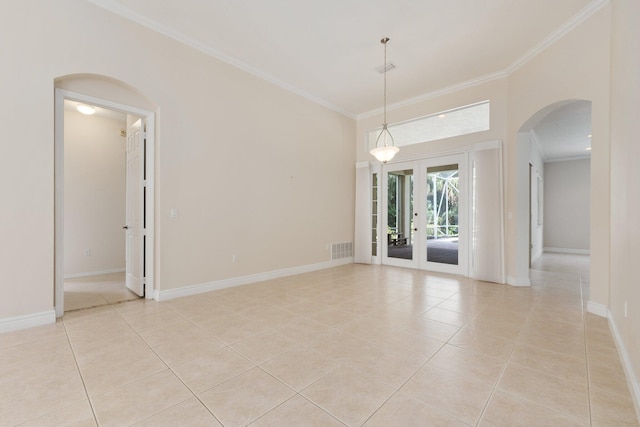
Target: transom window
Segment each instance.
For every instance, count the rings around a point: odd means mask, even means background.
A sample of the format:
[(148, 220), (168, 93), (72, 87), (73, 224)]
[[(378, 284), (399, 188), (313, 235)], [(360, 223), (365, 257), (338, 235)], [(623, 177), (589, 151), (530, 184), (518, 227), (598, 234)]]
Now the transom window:
[[(388, 126), (393, 137), (395, 145), (399, 147), (479, 132), (490, 129), (490, 100), (446, 111)], [(368, 132), (367, 141), (370, 149), (375, 142), (381, 128)]]

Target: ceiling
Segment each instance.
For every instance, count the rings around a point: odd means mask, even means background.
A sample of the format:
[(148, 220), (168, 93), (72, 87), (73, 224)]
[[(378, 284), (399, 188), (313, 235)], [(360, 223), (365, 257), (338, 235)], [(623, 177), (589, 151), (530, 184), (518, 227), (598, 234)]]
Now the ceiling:
[[(348, 0), (301, 1), (297, 0), (164, 0), (86, 0), (94, 4), (168, 36), (352, 118), (360, 118), (382, 112), (383, 75), (374, 70), (384, 64), (382, 37), (389, 37), (388, 58), (397, 68), (387, 73), (389, 109), (479, 82), (506, 76), (606, 4), (607, 0)], [(590, 122), (590, 105), (587, 124), (585, 105), (565, 108), (550, 114), (536, 129), (541, 147), (548, 158), (584, 155), (584, 144), (578, 144)], [(567, 141), (569, 132), (572, 143), (563, 150), (561, 141)], [(571, 128), (560, 128), (565, 123)]]
[(551, 112), (538, 123), (532, 130), (544, 159), (548, 161), (580, 157), (590, 157), (590, 150), (586, 149), (591, 147), (591, 101), (575, 101), (559, 107)]
[[(121, 112), (92, 105), (91, 106), (96, 110), (95, 115), (98, 116), (120, 121), (126, 124), (127, 116), (126, 114)], [(65, 110), (76, 110), (79, 105), (90, 105), (80, 102), (64, 99), (64, 106)]]

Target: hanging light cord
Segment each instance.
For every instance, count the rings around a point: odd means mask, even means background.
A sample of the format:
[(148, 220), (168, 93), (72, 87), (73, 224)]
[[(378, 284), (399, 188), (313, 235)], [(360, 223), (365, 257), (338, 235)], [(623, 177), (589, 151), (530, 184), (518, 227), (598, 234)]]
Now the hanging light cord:
[(382, 38), (381, 42), (384, 46), (384, 61), (383, 65), (384, 73), (384, 115), (383, 124), (386, 128), (387, 120), (387, 114), (386, 116), (387, 110), (386, 108), (387, 104), (387, 79), (386, 75), (387, 71), (387, 42), (391, 39), (387, 38)]
[(388, 147), (387, 140), (387, 134), (391, 140), (391, 144), (393, 147), (394, 143), (393, 137), (387, 127), (387, 79), (386, 75), (387, 71), (387, 43), (390, 39), (386, 37), (380, 40), (384, 47), (384, 62), (383, 67), (384, 71), (383, 100), (384, 115), (383, 126), (381, 132), (376, 140), (376, 146), (377, 148), (380, 139), (384, 133), (383, 144), (384, 142), (384, 147)]

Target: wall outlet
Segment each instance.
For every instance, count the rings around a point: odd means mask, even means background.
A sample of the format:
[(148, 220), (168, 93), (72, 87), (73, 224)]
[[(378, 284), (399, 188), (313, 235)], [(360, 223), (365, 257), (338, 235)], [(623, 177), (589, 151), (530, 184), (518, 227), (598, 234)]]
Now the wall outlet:
[(88, 257), (92, 256), (91, 255), (91, 249), (88, 249), (88, 248), (84, 250), (84, 255)]
[(232, 261), (233, 263), (237, 263), (238, 261), (238, 255), (233, 255), (232, 257)]

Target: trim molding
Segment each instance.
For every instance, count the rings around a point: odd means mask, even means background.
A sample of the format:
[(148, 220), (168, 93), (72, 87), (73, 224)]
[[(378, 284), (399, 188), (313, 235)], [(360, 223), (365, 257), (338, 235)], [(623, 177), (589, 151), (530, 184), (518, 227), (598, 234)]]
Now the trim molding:
[(353, 257), (349, 257), (336, 260), (315, 264), (306, 265), (267, 272), (215, 281), (206, 283), (165, 290), (156, 290), (154, 294), (154, 299), (161, 301), (165, 301), (182, 297), (195, 295), (221, 289), (238, 286), (300, 274), (316, 271), (354, 263)]
[(544, 247), (542, 252), (562, 253), (567, 254), (571, 254), (590, 255), (590, 249), (578, 249), (564, 248), (548, 247)]
[[(87, 0), (92, 4), (166, 36), (183, 44), (193, 48), (275, 85), (352, 119), (358, 120), (376, 115), (382, 112), (381, 108), (360, 114), (355, 114), (330, 103), (324, 99), (299, 89), (263, 71), (196, 39), (159, 22), (151, 19), (113, 0)], [(506, 77), (516, 71), (557, 41), (570, 32), (610, 2), (610, 0), (594, 0), (509, 66), (503, 70), (462, 82), (387, 106), (387, 111), (393, 110), (470, 87)]]
[(609, 316), (609, 311), (607, 306), (603, 304), (597, 303), (591, 300), (587, 301), (587, 312), (596, 315), (600, 317), (608, 318)]
[(152, 30), (192, 48), (200, 51), (210, 56), (286, 90), (352, 119), (356, 119), (355, 115), (317, 96), (311, 94), (295, 87), (259, 69), (224, 52), (170, 27), (136, 12), (129, 8), (112, 0), (87, 0), (92, 4)]
[(575, 15), (528, 51), (505, 70), (505, 74), (510, 74), (516, 71), (567, 34), (577, 27), (602, 8), (609, 4), (610, 0), (594, 0), (586, 6)]
[(56, 319), (55, 310), (52, 309), (44, 312), (28, 314), (28, 315), (17, 316), (8, 318), (0, 319), (0, 334), (23, 329), (55, 323)]
[(640, 419), (640, 382), (635, 372), (622, 338), (611, 311), (605, 305), (589, 301), (588, 300), (587, 311), (591, 313), (607, 319), (609, 327), (614, 339), (627, 381), (629, 387), (632, 400), (633, 400), (636, 412), (636, 416)]
[(92, 272), (77, 273), (67, 274), (64, 275), (64, 279), (78, 278), (82, 277), (86, 277), (105, 274), (118, 273), (125, 272), (125, 268), (120, 268), (116, 269), (111, 269)]
[(592, 155), (588, 154), (584, 154), (586, 155), (572, 156), (563, 157), (548, 159), (544, 159), (544, 163), (551, 163), (564, 162), (580, 160), (590, 160)]
[(519, 278), (511, 276), (507, 276), (507, 281), (506, 279), (507, 284), (508, 284), (515, 287), (522, 287), (531, 286), (531, 283), (528, 277), (525, 277)]

